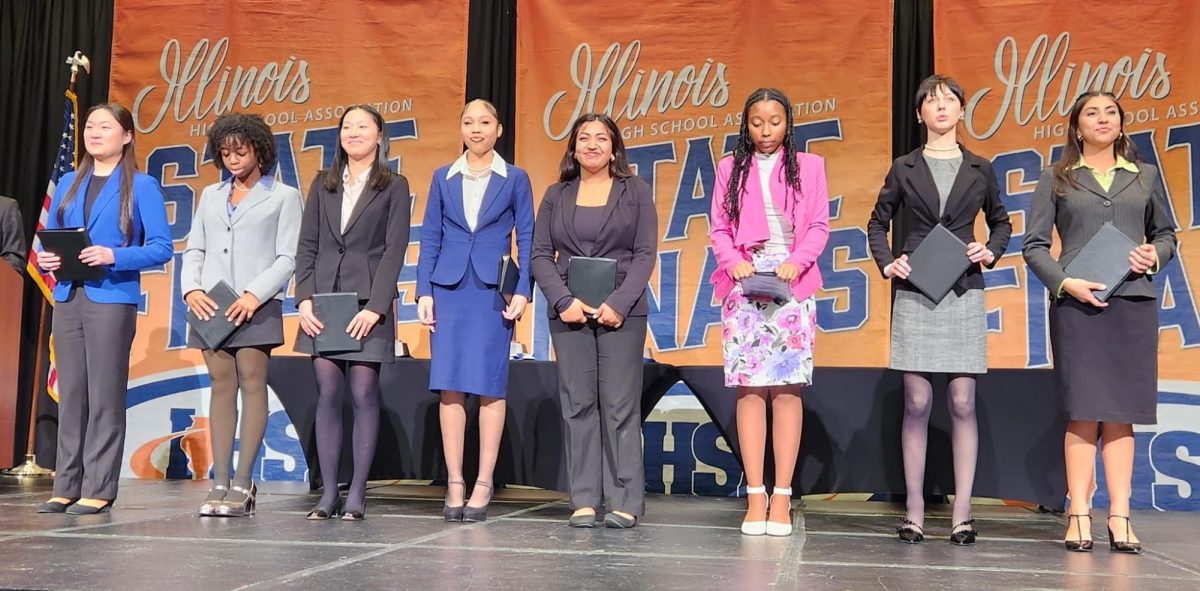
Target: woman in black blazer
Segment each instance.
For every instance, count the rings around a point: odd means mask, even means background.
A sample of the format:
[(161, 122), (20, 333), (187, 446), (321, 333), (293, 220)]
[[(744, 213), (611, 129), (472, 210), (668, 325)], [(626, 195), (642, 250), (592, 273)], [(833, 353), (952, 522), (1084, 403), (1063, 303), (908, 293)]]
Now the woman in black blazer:
[[(593, 113), (582, 116), (574, 123), (560, 168), (560, 181), (546, 190), (535, 224), (531, 263), (534, 277), (550, 305), (550, 330), (558, 364), (562, 410), (568, 433), (567, 449), (570, 496), (575, 512), (568, 523), (573, 527), (594, 527), (597, 508), (606, 507), (605, 525), (615, 528), (633, 527), (644, 510), (644, 472), (641, 447), (640, 398), (642, 383), (642, 359), (647, 327), (646, 287), (655, 266), (658, 239), (657, 214), (650, 186), (631, 172), (618, 128), (609, 116)], [(606, 257), (616, 261), (616, 288), (602, 304), (593, 308), (574, 296), (567, 283), (571, 257)]]
[[(948, 373), (948, 405), (951, 417), (955, 491), (950, 542), (960, 545), (974, 544), (977, 536), (970, 505), (978, 448), (978, 431), (975, 412), (976, 376), (987, 371), (987, 332), (981, 263), (992, 268), (1006, 250), (1011, 233), (1010, 219), (999, 195), (999, 184), (989, 161), (969, 152), (957, 142), (956, 127), (963, 116), (964, 91), (953, 79), (935, 74), (922, 82), (916, 94), (917, 119), (925, 125), (927, 138), (922, 147), (896, 160), (889, 171), (867, 226), (872, 253), (885, 278), (896, 279), (892, 315), (889, 368), (904, 372), (905, 411), (902, 426), (902, 444), (906, 490), (906, 516), (897, 531), (900, 542), (917, 543), (924, 540), (924, 481), (929, 421), (933, 394), (931, 373)], [(908, 257), (939, 223), (967, 245), (966, 255), (971, 264), (945, 297), (936, 303), (906, 281), (911, 270)], [(886, 236), (894, 218), (903, 211), (903, 236), (894, 236), (902, 254), (896, 258)], [(985, 245), (974, 238), (975, 220), (982, 211), (991, 232)]]
[[(315, 423), (318, 458), (324, 486), (323, 497), (307, 517), (321, 521), (342, 513), (344, 520), (360, 520), (364, 518), (366, 483), (375, 451), (379, 422), (379, 363), (394, 361), (395, 325), (392, 309), (409, 239), (411, 199), (407, 179), (389, 169), (388, 141), (382, 116), (370, 105), (349, 106), (340, 120), (340, 143), (332, 166), (314, 179), (304, 211), (296, 257), (296, 298), (299, 310), (300, 329), (295, 351), (312, 355), (319, 393)], [(362, 308), (348, 326), (325, 326), (313, 311), (313, 294), (356, 291)], [(337, 491), (342, 441), (342, 385), (348, 375), (354, 411), (353, 478), (344, 504)], [(322, 354), (315, 350), (313, 338), (324, 330), (346, 331), (363, 343), (361, 352)]]
[[(1095, 91), (1080, 95), (1070, 111), (1066, 145), (1059, 160), (1043, 172), (1034, 191), (1023, 250), (1028, 265), (1052, 294), (1049, 328), (1060, 402), (1068, 420), (1064, 446), (1070, 508), (1065, 543), (1067, 550), (1088, 551), (1093, 547), (1089, 506), (1098, 438), (1103, 440), (1102, 454), (1110, 502), (1108, 525), (1111, 551), (1141, 553), (1141, 547), (1128, 522), (1135, 443), (1132, 424), (1155, 424), (1157, 407), (1158, 302), (1152, 276), (1173, 258), (1177, 242), (1157, 167), (1140, 161), (1132, 142), (1123, 133), (1124, 112), (1111, 93)], [(1128, 257), (1129, 275), (1103, 303), (1092, 292), (1107, 287), (1084, 278), (1067, 276), (1066, 267), (1104, 224), (1111, 224), (1135, 244)], [(1061, 239), (1061, 255), (1056, 261), (1050, 251), (1055, 227)]]

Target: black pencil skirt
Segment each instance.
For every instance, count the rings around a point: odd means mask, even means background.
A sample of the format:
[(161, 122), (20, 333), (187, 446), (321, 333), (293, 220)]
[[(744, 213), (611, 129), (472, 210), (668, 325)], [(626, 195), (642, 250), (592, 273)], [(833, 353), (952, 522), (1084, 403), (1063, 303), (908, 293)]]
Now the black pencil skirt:
[(1137, 424), (1155, 424), (1157, 411), (1158, 307), (1156, 299), (1113, 297), (1108, 300), (1108, 308), (1098, 309), (1067, 296), (1052, 302), (1049, 315), (1051, 341), (1060, 405), (1069, 420), (1092, 421)]

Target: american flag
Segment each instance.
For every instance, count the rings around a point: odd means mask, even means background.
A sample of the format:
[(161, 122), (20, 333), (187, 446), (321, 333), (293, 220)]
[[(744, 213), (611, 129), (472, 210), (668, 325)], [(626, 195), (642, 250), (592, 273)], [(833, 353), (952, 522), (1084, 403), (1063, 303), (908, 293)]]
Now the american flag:
[[(78, 117), (78, 106), (77, 97), (70, 89), (65, 94), (61, 140), (54, 160), (50, 178), (37, 225), (38, 232), (45, 228), (50, 214), (50, 206), (57, 184), (63, 175), (74, 170), (78, 155), (76, 141), (76, 124)], [(42, 292), (50, 305), (55, 305), (51, 294), (57, 282), (51, 273), (42, 273), (36, 262), (36, 254), (40, 249), (40, 241), (35, 232), (27, 265), (27, 271)], [(50, 354), (50, 363), (47, 381), (47, 391), (52, 399), (57, 400), (56, 388), (57, 376), (52, 335), (49, 346)]]

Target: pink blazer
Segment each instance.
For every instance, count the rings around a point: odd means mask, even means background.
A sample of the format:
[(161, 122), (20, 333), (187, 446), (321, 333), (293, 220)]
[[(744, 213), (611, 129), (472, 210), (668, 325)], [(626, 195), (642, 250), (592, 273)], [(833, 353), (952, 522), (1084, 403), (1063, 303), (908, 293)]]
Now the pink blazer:
[[(827, 242), (829, 233), (829, 199), (823, 158), (814, 154), (796, 153), (801, 189), (799, 200), (784, 180), (783, 159), (778, 159), (771, 174), (771, 193), (776, 208), (785, 212), (794, 227), (795, 240), (788, 261), (799, 267), (799, 274), (791, 287), (793, 295), (800, 300), (810, 297), (823, 285), (817, 262)], [(730, 273), (737, 263), (751, 260), (750, 251), (766, 242), (769, 236), (757, 160), (751, 157), (751, 168), (744, 184), (738, 223), (731, 222), (725, 214), (724, 203), (734, 158), (727, 155), (718, 165), (710, 212), (710, 240), (719, 266), (709, 279), (715, 286), (715, 295), (723, 301), (736, 284)]]

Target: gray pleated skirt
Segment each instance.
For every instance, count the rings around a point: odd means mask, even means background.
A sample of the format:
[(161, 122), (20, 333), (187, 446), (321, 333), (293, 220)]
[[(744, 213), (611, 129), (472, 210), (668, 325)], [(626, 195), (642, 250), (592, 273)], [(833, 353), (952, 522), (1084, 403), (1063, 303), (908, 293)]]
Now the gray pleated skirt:
[(983, 289), (969, 289), (961, 297), (951, 291), (937, 304), (919, 292), (897, 289), (892, 311), (891, 342), (889, 367), (894, 370), (913, 372), (984, 374), (987, 370), (987, 345), (986, 316)]

